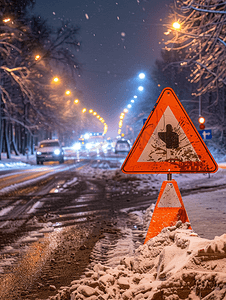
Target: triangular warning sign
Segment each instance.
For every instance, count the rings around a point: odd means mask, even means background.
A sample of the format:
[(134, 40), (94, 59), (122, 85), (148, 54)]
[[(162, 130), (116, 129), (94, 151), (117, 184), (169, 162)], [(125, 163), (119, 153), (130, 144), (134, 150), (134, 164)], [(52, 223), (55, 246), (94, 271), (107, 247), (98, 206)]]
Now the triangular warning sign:
[(184, 223), (189, 221), (179, 190), (178, 186), (175, 180), (171, 180), (169, 181), (164, 181), (161, 188), (151, 220), (145, 240), (144, 244), (150, 239), (159, 234), (163, 228), (170, 226), (174, 226), (180, 219)]
[(125, 173), (178, 173), (205, 173), (216, 172), (218, 168), (217, 164), (208, 149), (174, 92), (171, 88), (165, 88), (162, 92), (153, 110), (149, 116), (135, 142), (124, 162), (121, 169)]

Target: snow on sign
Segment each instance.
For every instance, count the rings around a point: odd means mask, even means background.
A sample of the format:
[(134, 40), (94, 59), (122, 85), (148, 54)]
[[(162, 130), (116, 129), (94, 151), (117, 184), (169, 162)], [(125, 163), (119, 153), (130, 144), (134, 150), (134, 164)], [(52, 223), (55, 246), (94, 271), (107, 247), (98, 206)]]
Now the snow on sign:
[(165, 88), (159, 97), (153, 110), (149, 116), (135, 142), (124, 162), (121, 169), (125, 173), (188, 173), (205, 173), (216, 172), (218, 168), (217, 164), (208, 149), (174, 92), (171, 88)]

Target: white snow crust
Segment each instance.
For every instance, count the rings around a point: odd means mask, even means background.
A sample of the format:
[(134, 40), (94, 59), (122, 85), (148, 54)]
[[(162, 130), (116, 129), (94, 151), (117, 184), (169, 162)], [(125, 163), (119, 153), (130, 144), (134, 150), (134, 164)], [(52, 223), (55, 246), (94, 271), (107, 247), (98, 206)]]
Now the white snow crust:
[[(179, 221), (175, 226), (164, 228), (160, 234), (148, 241), (145, 245), (141, 245), (135, 249), (134, 253), (119, 251), (125, 248), (125, 243), (129, 244), (131, 240), (128, 235), (126, 241), (120, 241), (117, 247), (117, 255), (119, 259), (118, 264), (114, 258), (111, 266), (99, 264), (90, 264), (85, 273), (80, 280), (76, 280), (71, 282), (70, 286), (62, 287), (55, 296), (48, 297), (48, 300), (62, 300), (67, 299), (74, 300), (83, 299), (92, 300), (99, 299), (103, 300), (110, 299), (137, 300), (142, 299), (165, 300), (178, 300), (182, 299), (189, 300), (222, 300), (226, 299), (226, 233), (220, 236), (216, 236), (212, 240), (202, 238), (188, 228), (188, 223), (183, 224)], [(93, 168), (91, 167), (81, 168), (78, 173), (101, 179), (116, 179), (120, 181), (123, 176), (130, 180), (130, 184), (138, 190), (147, 190), (151, 188), (158, 190), (161, 186), (163, 180), (166, 180), (166, 175), (125, 175), (118, 169), (109, 169)], [(198, 181), (208, 174), (175, 174), (173, 177), (177, 182), (179, 186), (185, 188), (190, 185), (200, 184)], [(151, 205), (144, 214), (143, 211), (134, 211), (132, 216), (144, 224), (143, 228), (148, 228), (150, 217), (154, 209), (154, 205)], [(47, 232), (51, 232), (55, 229), (49, 224), (44, 228), (27, 236), (20, 241), (26, 244), (34, 241)], [(220, 184), (225, 184), (224, 172), (220, 169), (214, 178), (215, 174), (211, 175), (212, 180), (207, 183), (211, 185)], [(120, 185), (113, 188), (120, 193), (127, 193)], [(11, 264), (11, 261), (2, 261), (0, 267), (0, 272), (4, 272), (2, 268), (5, 264)], [(2, 210), (1, 213), (3, 216), (6, 212)], [(8, 251), (13, 251), (13, 249), (5, 249)], [(72, 182), (77, 181), (76, 177)], [(220, 167), (224, 167), (223, 163)]]
[(158, 300), (165, 299), (169, 300), (178, 299), (189, 299), (194, 300), (202, 299), (206, 300), (215, 299), (226, 299), (226, 234), (219, 237), (217, 235), (213, 240), (203, 239), (188, 229), (189, 224), (179, 221), (175, 226), (164, 228), (160, 234), (139, 247), (132, 256), (125, 256), (116, 267), (111, 267), (99, 264), (90, 267), (81, 279), (72, 281), (70, 286), (64, 287), (54, 296), (47, 298), (50, 299), (64, 300), (66, 295), (70, 295), (70, 300), (81, 299), (121, 299), (125, 300), (132, 299), (154, 299)]

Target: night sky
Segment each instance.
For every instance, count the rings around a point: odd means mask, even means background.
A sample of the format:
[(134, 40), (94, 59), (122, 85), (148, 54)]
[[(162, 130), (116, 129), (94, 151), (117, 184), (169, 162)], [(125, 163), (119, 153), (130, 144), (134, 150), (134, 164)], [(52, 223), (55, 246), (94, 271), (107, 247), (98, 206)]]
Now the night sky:
[[(78, 61), (83, 64), (81, 75), (77, 77), (76, 88), (82, 91), (81, 108), (93, 109), (105, 119), (109, 129), (107, 136), (115, 137), (117, 134), (119, 115), (136, 93), (138, 98), (132, 109), (135, 109), (142, 97), (145, 97), (145, 93), (138, 93), (137, 88), (141, 82), (136, 78), (140, 72), (149, 72), (164, 45), (161, 40), (165, 38), (164, 32), (166, 28), (162, 25), (168, 22), (169, 5), (172, 0), (98, 0), (94, 1), (88, 0), (36, 0), (34, 12), (41, 15), (44, 18), (52, 25), (59, 25), (59, 18), (69, 19), (75, 24), (80, 26), (80, 36), (78, 37), (81, 42), (81, 49), (76, 54)], [(146, 87), (151, 84), (151, 78), (147, 76), (142, 85)]]

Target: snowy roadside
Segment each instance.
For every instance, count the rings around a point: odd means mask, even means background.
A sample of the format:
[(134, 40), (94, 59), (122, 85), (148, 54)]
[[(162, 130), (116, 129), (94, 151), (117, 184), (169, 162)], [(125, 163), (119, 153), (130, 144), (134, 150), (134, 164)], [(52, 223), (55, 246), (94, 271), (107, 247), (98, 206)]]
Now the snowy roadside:
[[(160, 234), (147, 242), (145, 245), (141, 245), (135, 249), (133, 255), (129, 254), (120, 259), (120, 263), (111, 266), (98, 263), (89, 265), (85, 273), (80, 280), (72, 281), (70, 286), (60, 288), (56, 295), (48, 298), (48, 300), (59, 300), (68, 299), (72, 300), (85, 299), (96, 300), (117, 299), (130, 300), (148, 299), (159, 300), (163, 299), (172, 300), (177, 300), (182, 299), (191, 300), (205, 299), (203, 300), (218, 299), (226, 299), (226, 233), (219, 237), (217, 236), (212, 240), (201, 238), (196, 233), (189, 229), (189, 223), (182, 224), (180, 220), (175, 226), (164, 228)], [(163, 180), (165, 180), (166, 175), (123, 175), (119, 169), (114, 170), (88, 167), (79, 171), (80, 174), (88, 174), (89, 177), (101, 179), (108, 181), (112, 179), (117, 180), (121, 183), (114, 189), (123, 192), (123, 180), (141, 190), (145, 190), (154, 186), (157, 190), (161, 185)], [(178, 174), (173, 176), (178, 183), (184, 186), (193, 184), (195, 185), (202, 180), (204, 175), (208, 178), (207, 174), (200, 174), (184, 175)], [(144, 212), (133, 212), (134, 217), (140, 218), (140, 220), (147, 229), (154, 207), (152, 206)], [(220, 169), (217, 174), (211, 174), (211, 179), (210, 184), (223, 183), (225, 171)], [(131, 247), (127, 237), (127, 241), (120, 241), (114, 251), (122, 254), (122, 244), (127, 243), (127, 248)], [(139, 234), (144, 234), (141, 230)]]
[(36, 160), (35, 155), (29, 155), (28, 157), (23, 155), (21, 155), (17, 156), (12, 154), (10, 159), (7, 159), (7, 157), (6, 153), (2, 153), (1, 155), (0, 166), (0, 171), (5, 170), (13, 169), (17, 169), (29, 167), (36, 164)]
[[(201, 238), (196, 234), (188, 229), (188, 224), (182, 224), (179, 222), (174, 226), (166, 228), (156, 237), (135, 249), (134, 254), (125, 255), (116, 266), (96, 264), (88, 266), (87, 270), (81, 279), (71, 282), (70, 286), (63, 287), (58, 291), (56, 295), (48, 298), (49, 300), (100, 299), (121, 299), (125, 300), (133, 299), (137, 300), (142, 299), (154, 299), (159, 300), (163, 299), (172, 300), (182, 299), (191, 300), (202, 299), (206, 300), (215, 299), (226, 299), (226, 234), (216, 237), (212, 240)], [(126, 193), (128, 188), (134, 187), (134, 190), (145, 192), (151, 189), (159, 190), (163, 180), (166, 180), (166, 175), (151, 174), (147, 175), (125, 175), (118, 169), (108, 169), (105, 164), (105, 169), (98, 167), (87, 167), (78, 171), (78, 174), (104, 180), (107, 182), (112, 180), (119, 183), (112, 188), (120, 193)], [(217, 185), (224, 184), (225, 170), (221, 169), (215, 174), (211, 174), (210, 177), (206, 174), (177, 174), (173, 175), (179, 186), (184, 188), (194, 186), (199, 186), (200, 182), (204, 185)], [(139, 218), (144, 225), (148, 226), (153, 209), (153, 206), (145, 211), (133, 212), (134, 217)], [(122, 244), (128, 243), (127, 249), (129, 246), (129, 240), (123, 241), (122, 239), (115, 250), (122, 254), (123, 247)], [(54, 285), (49, 287), (54, 290)], [(140, 234), (144, 233), (140, 230)], [(51, 229), (51, 224), (48, 229)]]
[(179, 221), (175, 226), (164, 228), (160, 234), (148, 241), (145, 245), (141, 245), (135, 252), (133, 256), (125, 256), (116, 267), (110, 267), (99, 263), (89, 267), (82, 278), (79, 280), (72, 281), (70, 286), (61, 288), (57, 294), (48, 298), (49, 300), (78, 299), (88, 299), (92, 300), (99, 299), (103, 300), (110, 299), (121, 299), (126, 300), (133, 299), (137, 300), (142, 299), (153, 299), (158, 300), (165, 299), (169, 300), (190, 299), (195, 300), (225, 299), (226, 295), (226, 234), (211, 240), (203, 239), (199, 237), (189, 229), (187, 223), (183, 224)]

